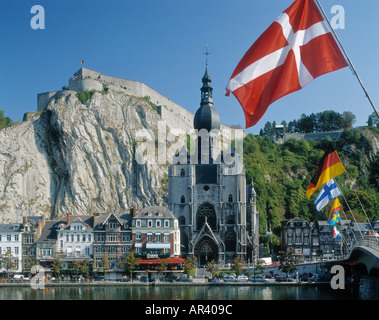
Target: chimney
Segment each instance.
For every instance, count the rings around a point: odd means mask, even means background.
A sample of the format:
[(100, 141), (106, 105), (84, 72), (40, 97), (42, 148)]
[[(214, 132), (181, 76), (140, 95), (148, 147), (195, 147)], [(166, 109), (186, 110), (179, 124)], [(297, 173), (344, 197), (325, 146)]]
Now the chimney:
[(130, 214), (131, 212), (132, 217), (135, 217), (136, 213), (136, 208), (134, 205), (132, 209), (130, 209)]
[(42, 219), (38, 224), (36, 232), (36, 237), (35, 242), (40, 237), (42, 230), (45, 224), (45, 216), (46, 215), (42, 214)]
[(27, 222), (27, 218), (25, 215), (23, 218), (23, 225), (25, 226)]
[(67, 224), (67, 226), (70, 222), (70, 215), (71, 214), (67, 213), (67, 218), (66, 216)]

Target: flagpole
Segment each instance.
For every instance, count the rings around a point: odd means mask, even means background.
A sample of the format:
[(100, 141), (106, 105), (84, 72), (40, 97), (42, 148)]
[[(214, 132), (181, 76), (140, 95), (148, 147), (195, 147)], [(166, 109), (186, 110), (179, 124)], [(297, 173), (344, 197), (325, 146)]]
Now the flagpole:
[[(373, 231), (374, 236), (375, 235), (375, 231), (370, 221), (362, 204), (356, 191), (357, 190), (354, 190), (355, 194), (356, 195), (362, 209), (370, 226), (372, 231)], [(376, 237), (375, 237), (378, 243), (379, 243), (379, 239)]]
[(372, 101), (366, 89), (363, 84), (354, 67), (349, 57), (337, 35), (332, 26), (319, 1), (320, 0), (316, 0), (317, 3), (321, 11), (331, 30), (331, 31), (336, 39), (346, 58), (353, 72), (361, 86), (365, 94), (369, 101), (377, 116), (379, 119), (379, 114)]
[[(362, 238), (363, 238), (362, 232), (361, 232), (356, 220), (350, 207), (343, 193), (336, 180), (335, 178), (335, 181), (339, 189), (340, 190), (345, 202), (346, 203), (351, 214), (357, 226)], [(353, 233), (354, 235), (354, 230)]]

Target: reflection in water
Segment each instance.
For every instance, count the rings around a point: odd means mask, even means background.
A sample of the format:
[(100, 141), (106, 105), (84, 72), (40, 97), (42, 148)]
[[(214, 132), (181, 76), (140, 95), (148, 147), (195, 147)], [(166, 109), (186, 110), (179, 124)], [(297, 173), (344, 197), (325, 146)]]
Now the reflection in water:
[(66, 287), (46, 287), (43, 289), (33, 289), (30, 287), (0, 287), (0, 300), (325, 300), (358, 299), (349, 290), (333, 290), (329, 287), (286, 286), (192, 286), (176, 286), (164, 285), (162, 286), (112, 286)]

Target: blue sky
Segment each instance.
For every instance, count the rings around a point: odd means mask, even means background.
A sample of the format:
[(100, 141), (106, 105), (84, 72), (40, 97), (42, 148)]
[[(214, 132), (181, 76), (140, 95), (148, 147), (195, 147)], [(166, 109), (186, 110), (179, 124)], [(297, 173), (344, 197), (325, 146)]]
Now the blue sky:
[[(194, 113), (199, 106), (201, 81), (205, 68), (205, 45), (209, 46), (209, 69), (214, 90), (214, 102), (223, 123), (245, 125), (245, 119), (241, 108), (234, 96), (225, 97), (225, 87), (234, 69), (246, 51), (267, 27), (291, 4), (293, 0), (267, 0), (263, 1), (243, 0), (111, 0), (107, 1), (87, 0), (19, 0), (6, 2), (0, 11), (0, 109), (5, 110), (5, 115), (15, 120), (21, 120), (25, 112), (36, 111), (37, 93), (58, 90), (68, 83), (68, 78), (81, 67), (80, 61), (84, 60), (83, 66), (108, 75), (142, 82)], [(266, 122), (298, 119), (302, 113), (309, 114), (329, 110), (353, 112), (357, 118), (356, 126), (365, 125), (368, 117), (374, 111), (349, 67), (317, 78), (301, 90), (285, 97), (272, 104), (258, 124), (246, 130), (257, 135)], [(345, 29), (336, 31), (373, 101), (379, 110), (379, 0), (319, 0), (330, 19), (335, 15), (330, 12), (333, 5), (342, 5), (345, 11)], [(45, 10), (45, 30), (32, 30), (30, 23), (33, 16), (30, 12), (33, 5), (42, 5)]]

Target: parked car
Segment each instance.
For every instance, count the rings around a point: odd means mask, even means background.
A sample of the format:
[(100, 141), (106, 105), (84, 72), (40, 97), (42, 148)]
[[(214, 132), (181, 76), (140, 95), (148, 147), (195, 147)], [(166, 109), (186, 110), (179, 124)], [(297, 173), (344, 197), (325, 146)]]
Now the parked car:
[(265, 278), (261, 275), (251, 275), (249, 279), (249, 281), (254, 282), (268, 282), (268, 279)]
[(248, 277), (243, 275), (239, 275), (237, 278), (237, 282), (248, 282)]
[(171, 282), (171, 283), (178, 280), (179, 278), (179, 277), (172, 274), (165, 276), (164, 279), (165, 282)]
[(237, 282), (237, 279), (236, 278), (232, 276), (227, 275), (223, 277), (224, 282)]
[(24, 275), (16, 274), (15, 274), (13, 278), (15, 279), (13, 280), (29, 280), (29, 279), (28, 277), (24, 277)]
[(175, 281), (180, 282), (193, 282), (193, 280), (189, 278), (185, 277), (180, 277)]

